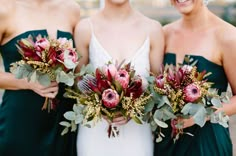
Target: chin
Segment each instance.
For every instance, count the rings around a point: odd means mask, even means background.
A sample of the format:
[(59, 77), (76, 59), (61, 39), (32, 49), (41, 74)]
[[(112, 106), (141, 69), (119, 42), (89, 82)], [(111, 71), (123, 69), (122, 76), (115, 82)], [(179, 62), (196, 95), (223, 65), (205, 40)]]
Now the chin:
[(193, 11), (196, 6), (198, 1), (203, 1), (201, 0), (171, 0), (172, 3), (177, 10), (182, 14), (189, 14)]

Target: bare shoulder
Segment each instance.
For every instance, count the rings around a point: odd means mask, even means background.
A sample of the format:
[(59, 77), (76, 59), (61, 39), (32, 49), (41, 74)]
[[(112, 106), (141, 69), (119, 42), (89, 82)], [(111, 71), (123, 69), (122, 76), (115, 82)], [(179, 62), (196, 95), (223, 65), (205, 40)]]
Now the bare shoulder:
[(162, 27), (159, 21), (152, 19), (141, 14), (139, 15), (140, 17), (139, 18), (143, 21), (141, 22), (145, 24), (145, 26), (147, 26), (150, 31), (151, 32), (155, 32), (162, 31)]
[(6, 18), (10, 16), (12, 14), (15, 7), (15, 1), (13, 0), (0, 0), (0, 4), (4, 4), (5, 5), (0, 5), (0, 16), (1, 20)]
[(81, 20), (77, 23), (76, 28), (76, 32), (77, 32), (80, 31), (78, 32), (90, 33), (91, 31), (91, 26), (89, 20), (91, 19), (87, 18), (85, 18)]
[(140, 20), (138, 20), (140, 25), (143, 25), (143, 28), (146, 29), (152, 39), (154, 37), (155, 39), (158, 35), (159, 36), (163, 35), (163, 31), (162, 26), (159, 21), (149, 18), (145, 16), (140, 13), (139, 13), (137, 17)]
[(75, 38), (81, 41), (82, 39), (85, 44), (89, 44), (91, 36), (91, 26), (89, 22), (89, 20), (90, 19), (86, 18), (81, 20), (76, 24), (74, 35), (75, 33)]
[(178, 33), (179, 25), (179, 20), (178, 20), (176, 21), (175, 21), (164, 26), (163, 25), (163, 30), (166, 37), (170, 36), (171, 35), (176, 33), (177, 31)]
[(236, 46), (236, 27), (235, 27), (232, 25), (220, 19), (218, 19), (216, 24), (217, 26), (215, 31), (215, 35), (218, 42), (220, 46), (220, 47), (224, 53), (228, 51), (232, 51), (228, 49), (234, 49), (235, 52)]

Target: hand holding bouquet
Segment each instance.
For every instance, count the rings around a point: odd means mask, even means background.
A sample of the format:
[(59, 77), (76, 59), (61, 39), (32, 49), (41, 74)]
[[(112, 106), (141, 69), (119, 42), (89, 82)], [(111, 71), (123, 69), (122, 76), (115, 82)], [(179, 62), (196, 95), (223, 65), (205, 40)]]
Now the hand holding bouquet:
[[(94, 72), (89, 70), (89, 65), (85, 68), (81, 69), (80, 76), (78, 83), (78, 91), (68, 90), (66, 96), (77, 100), (77, 104), (75, 104), (72, 111), (65, 113), (65, 118), (71, 122), (66, 121), (59, 123), (66, 127), (63, 134), (68, 132), (68, 128), (71, 127), (73, 132), (76, 128), (75, 124), (82, 124), (88, 126), (91, 124), (90, 120), (94, 124), (100, 120), (103, 115), (112, 123), (113, 118), (115, 118), (117, 114), (120, 114), (126, 118), (130, 118), (140, 124), (142, 123), (140, 119), (143, 115), (144, 110), (145, 106), (151, 97), (151, 95), (146, 93), (145, 91), (143, 80), (139, 75), (135, 75), (135, 70), (131, 68), (130, 64), (127, 64), (123, 67), (117, 67), (110, 63), (101, 68), (97, 68)], [(108, 136), (117, 136), (117, 131), (115, 126), (110, 125), (108, 129)]]
[[(26, 78), (32, 82), (38, 82), (44, 86), (49, 86), (54, 80), (58, 83), (64, 83), (69, 86), (72, 86), (74, 83), (74, 79), (73, 70), (76, 66), (78, 62), (78, 55), (76, 51), (73, 47), (73, 43), (72, 40), (67, 40), (66, 38), (52, 39), (47, 38), (40, 35), (35, 38), (31, 36), (27, 38), (22, 39), (18, 41), (17, 47), (19, 52), (22, 56), (22, 60), (19, 61), (12, 64), (10, 71), (19, 79)], [(48, 108), (50, 110), (52, 106), (51, 104), (52, 100), (48, 100), (48, 98), (46, 98), (45, 102), (42, 109)]]
[[(211, 73), (206, 73), (206, 71), (201, 72), (197, 72), (197, 67), (193, 65), (185, 65), (177, 67), (178, 66), (166, 65), (160, 74), (153, 77), (150, 81), (150, 91), (152, 92), (154, 100), (150, 103), (148, 109), (153, 116), (152, 117), (151, 125), (153, 126), (153, 130), (156, 131), (159, 126), (157, 142), (161, 141), (164, 136), (161, 132), (161, 128), (167, 128), (168, 126), (166, 123), (167, 120), (171, 120), (172, 131), (172, 135), (175, 140), (179, 138), (180, 134), (183, 134), (183, 124), (180, 119), (187, 119), (193, 117), (194, 123), (202, 127), (203, 127), (208, 118), (212, 123), (218, 123), (227, 128), (228, 124), (229, 117), (224, 114), (224, 112), (215, 112), (218, 108), (222, 107), (222, 102), (227, 102), (228, 98), (224, 92), (220, 97), (216, 89), (211, 88), (212, 84), (205, 79)], [(155, 112), (152, 111), (154, 107)], [(193, 134), (185, 133), (191, 135)]]

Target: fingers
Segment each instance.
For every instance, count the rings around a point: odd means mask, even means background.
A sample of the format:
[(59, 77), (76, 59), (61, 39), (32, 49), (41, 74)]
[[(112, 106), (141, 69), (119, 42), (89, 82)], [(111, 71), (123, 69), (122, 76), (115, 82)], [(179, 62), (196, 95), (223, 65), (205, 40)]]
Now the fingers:
[(193, 126), (195, 123), (193, 117), (192, 117), (188, 119), (179, 119), (179, 121), (183, 123), (183, 128), (187, 128)]
[(113, 119), (112, 124), (122, 126), (120, 125), (124, 125), (127, 124), (128, 120), (128, 119), (122, 116), (121, 117), (117, 117)]
[(120, 112), (119, 114), (120, 115), (114, 118), (113, 118), (112, 122), (108, 117), (104, 116), (102, 117), (109, 123), (107, 124), (111, 124), (115, 126), (119, 126), (124, 125), (128, 123), (129, 119), (125, 118), (127, 117), (121, 116)]
[(38, 83), (32, 83), (31, 89), (38, 94), (43, 97), (54, 98), (55, 98), (57, 94), (59, 89), (58, 84), (57, 82), (53, 82), (48, 86), (46, 87)]

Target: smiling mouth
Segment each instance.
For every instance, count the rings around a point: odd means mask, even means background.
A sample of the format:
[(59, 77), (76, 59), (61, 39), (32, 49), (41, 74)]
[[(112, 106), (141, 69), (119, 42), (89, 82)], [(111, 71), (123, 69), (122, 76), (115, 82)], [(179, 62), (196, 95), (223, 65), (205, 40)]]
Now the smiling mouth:
[(175, 0), (179, 3), (184, 3), (188, 1), (189, 0)]

